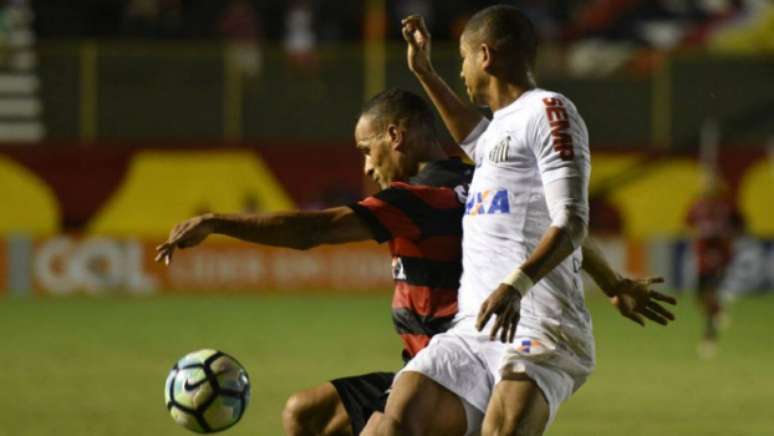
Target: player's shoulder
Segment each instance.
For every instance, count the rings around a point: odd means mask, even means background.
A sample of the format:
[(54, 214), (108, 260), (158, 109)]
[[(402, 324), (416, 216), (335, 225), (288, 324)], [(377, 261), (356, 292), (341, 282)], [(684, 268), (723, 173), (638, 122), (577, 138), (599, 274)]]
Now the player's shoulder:
[(397, 208), (412, 215), (430, 210), (455, 209), (462, 207), (464, 200), (460, 195), (461, 192), (466, 192), (468, 183), (434, 185), (400, 182), (393, 182), (388, 188), (376, 194), (376, 197)]
[(538, 102), (544, 99), (549, 98), (557, 98), (566, 99), (567, 97), (562, 94), (558, 92), (542, 88), (535, 88), (524, 93), (524, 99), (528, 101), (534, 102)]
[(536, 88), (525, 94), (526, 99), (524, 104), (530, 109), (532, 114), (536, 116), (546, 116), (546, 108), (562, 107), (566, 110), (576, 111), (576, 107), (570, 98), (559, 92), (538, 88)]
[(575, 107), (571, 100), (561, 93), (540, 88), (534, 88), (524, 93), (513, 103), (509, 106), (495, 113), (495, 118), (502, 120), (502, 124), (508, 126), (521, 122), (526, 122), (528, 126), (546, 119), (550, 108), (557, 107), (562, 107), (564, 110), (575, 111)]
[(410, 183), (416, 185), (425, 185), (430, 187), (443, 188), (453, 188), (458, 185), (470, 182), (473, 173), (474, 167), (466, 163), (458, 157), (451, 157), (447, 159), (431, 162), (427, 164), (418, 174), (409, 180)]
[(582, 118), (573, 102), (568, 97), (561, 93), (549, 90), (537, 88), (530, 91), (524, 95), (525, 99), (523, 105), (522, 115), (526, 120), (525, 133), (529, 134), (542, 131), (547, 128), (556, 128), (560, 127), (569, 120), (581, 120), (582, 125)]

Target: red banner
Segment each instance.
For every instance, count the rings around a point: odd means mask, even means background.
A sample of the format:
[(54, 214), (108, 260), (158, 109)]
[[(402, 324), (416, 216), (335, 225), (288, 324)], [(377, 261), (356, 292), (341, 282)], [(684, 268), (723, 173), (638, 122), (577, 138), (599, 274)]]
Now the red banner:
[(33, 293), (46, 295), (95, 294), (125, 294), (192, 293), (208, 294), (225, 293), (264, 293), (285, 291), (316, 292), (336, 291), (341, 292), (389, 292), (392, 287), (390, 256), (387, 248), (373, 243), (351, 244), (344, 246), (330, 246), (304, 251), (270, 248), (220, 240), (208, 242), (196, 248), (177, 252), (170, 266), (154, 263), (155, 243), (97, 237), (83, 239), (66, 236), (59, 236), (34, 242), (29, 263)]

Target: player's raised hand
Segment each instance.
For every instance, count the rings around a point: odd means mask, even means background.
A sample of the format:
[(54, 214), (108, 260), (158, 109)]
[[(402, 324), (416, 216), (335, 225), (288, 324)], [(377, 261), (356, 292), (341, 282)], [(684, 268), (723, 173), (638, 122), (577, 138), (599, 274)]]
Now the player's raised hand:
[(206, 239), (214, 230), (212, 224), (207, 215), (203, 215), (194, 217), (176, 225), (170, 232), (168, 240), (164, 243), (156, 247), (157, 253), (155, 260), (157, 262), (164, 261), (168, 266), (171, 261), (174, 251), (178, 248), (189, 248), (197, 245)]
[(427, 74), (433, 72), (432, 64), (430, 59), (431, 51), (431, 37), (429, 32), (422, 17), (417, 15), (411, 15), (401, 20), (402, 28), (402, 33), (404, 38), (408, 44), (407, 51), (407, 57), (409, 69), (414, 73), (418, 75)]
[(511, 286), (506, 284), (500, 284), (496, 290), (483, 302), (477, 318), (476, 326), (479, 332), (486, 326), (492, 315), (497, 315), (490, 334), (490, 340), (496, 340), (499, 331), (499, 341), (508, 343), (513, 341), (520, 317), (520, 307), (521, 296), (517, 290)]
[(653, 284), (663, 283), (664, 279), (660, 277), (652, 277), (644, 279), (636, 279), (622, 278), (615, 287), (611, 302), (623, 316), (645, 327), (645, 318), (665, 326), (671, 321), (675, 320), (673, 313), (663, 307), (660, 303), (676, 305), (677, 301), (675, 298), (650, 289)]

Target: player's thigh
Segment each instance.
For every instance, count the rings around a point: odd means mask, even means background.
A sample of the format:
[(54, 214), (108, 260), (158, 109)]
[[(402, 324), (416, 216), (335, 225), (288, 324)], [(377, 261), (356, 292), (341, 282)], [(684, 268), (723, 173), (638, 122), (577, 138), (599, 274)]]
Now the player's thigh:
[(444, 436), (465, 435), (467, 427), (466, 416), (462, 401), (458, 396), (428, 377), (418, 372), (410, 371), (405, 371), (398, 377), (388, 398), (382, 421), (389, 421), (400, 428), (401, 434), (429, 436), (434, 435)]
[(548, 421), (550, 411), (549, 406), (542, 392), (535, 382), (525, 374), (512, 374), (500, 381), (495, 387), (486, 412), (482, 429), (482, 436), (496, 435), (500, 436), (511, 435), (525, 436), (530, 435), (542, 435)]
[(383, 412), (376, 411), (370, 416), (368, 420), (361, 433), (362, 436), (377, 435), (384, 416)]
[(292, 394), (286, 403), (283, 413), (283, 423), (287, 431), (294, 428), (301, 432), (312, 432), (316, 434), (333, 435), (351, 435), (352, 431), (348, 414), (334, 385), (330, 381), (326, 383)]

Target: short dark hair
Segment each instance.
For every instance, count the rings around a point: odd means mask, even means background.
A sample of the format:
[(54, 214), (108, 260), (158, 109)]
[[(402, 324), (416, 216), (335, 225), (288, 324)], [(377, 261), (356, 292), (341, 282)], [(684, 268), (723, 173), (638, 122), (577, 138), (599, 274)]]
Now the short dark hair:
[(422, 132), (430, 137), (434, 138), (436, 134), (435, 119), (434, 113), (427, 102), (421, 97), (409, 91), (397, 88), (393, 88), (381, 92), (367, 100), (362, 108), (360, 115), (373, 117), (380, 126), (386, 126), (391, 123), (398, 123), (405, 120), (411, 129), (421, 129)]
[(525, 69), (530, 69), (534, 66), (537, 55), (538, 38), (533, 24), (525, 14), (515, 7), (507, 5), (494, 5), (486, 8), (473, 15), (466, 24), (463, 33), (473, 38), (472, 42), (477, 43), (485, 42), (491, 46), (493, 50), (505, 53), (512, 59), (512, 66)]

